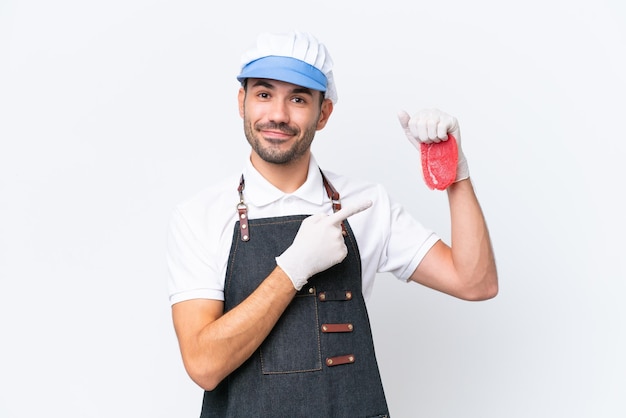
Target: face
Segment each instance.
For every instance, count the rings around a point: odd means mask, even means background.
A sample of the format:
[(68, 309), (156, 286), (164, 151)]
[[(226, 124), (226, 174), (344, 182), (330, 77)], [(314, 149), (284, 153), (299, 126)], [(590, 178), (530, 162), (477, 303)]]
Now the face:
[(331, 100), (324, 100), (320, 106), (322, 92), (317, 91), (280, 81), (265, 79), (248, 79), (246, 92), (242, 87), (239, 93), (239, 111), (243, 119), (245, 135), (252, 148), (254, 154), (266, 162), (274, 164), (287, 164), (299, 160), (310, 152), (310, 147), (316, 131), (324, 127), (332, 110), (332, 104)]

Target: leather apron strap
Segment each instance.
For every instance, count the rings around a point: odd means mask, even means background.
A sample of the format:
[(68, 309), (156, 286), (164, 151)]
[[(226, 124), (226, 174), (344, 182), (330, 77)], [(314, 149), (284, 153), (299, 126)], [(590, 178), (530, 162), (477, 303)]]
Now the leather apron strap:
[[(250, 232), (248, 220), (248, 209), (243, 196), (243, 192), (245, 188), (245, 180), (243, 174), (241, 176), (239, 185), (237, 189), (238, 191), (240, 201), (237, 205), (237, 210), (240, 224), (240, 239), (247, 242), (250, 238)], [(327, 179), (322, 170), (320, 168), (320, 173), (322, 177), (324, 187), (328, 196), (332, 203), (333, 212), (336, 212), (341, 209), (341, 204), (340, 195), (333, 186)], [(347, 235), (345, 223), (341, 222), (343, 236)]]

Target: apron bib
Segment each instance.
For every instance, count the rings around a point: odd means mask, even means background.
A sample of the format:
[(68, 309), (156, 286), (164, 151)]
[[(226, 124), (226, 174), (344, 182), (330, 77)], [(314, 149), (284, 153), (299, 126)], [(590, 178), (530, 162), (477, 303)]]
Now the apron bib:
[[(343, 226), (348, 255), (341, 263), (313, 276), (297, 294), (266, 339), (249, 359), (220, 383), (216, 389), (204, 393), (201, 418), (212, 417), (290, 417), (324, 418), (335, 417), (388, 417), (388, 410), (376, 359), (368, 316), (362, 292), (361, 265), (358, 247), (347, 220)], [(250, 220), (245, 219), (245, 239), (239, 220), (235, 225), (225, 281), (225, 312), (231, 310), (251, 294), (276, 266), (275, 258), (291, 245), (302, 221), (308, 215), (298, 215)]]

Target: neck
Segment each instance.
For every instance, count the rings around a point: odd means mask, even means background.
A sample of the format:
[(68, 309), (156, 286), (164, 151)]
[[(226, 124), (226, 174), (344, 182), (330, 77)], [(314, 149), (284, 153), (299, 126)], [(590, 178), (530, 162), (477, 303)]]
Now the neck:
[(260, 158), (255, 152), (252, 152), (250, 159), (252, 164), (259, 173), (274, 186), (285, 193), (291, 193), (298, 189), (306, 180), (308, 173), (310, 158), (310, 152), (302, 156), (296, 160), (285, 164), (277, 164), (269, 163)]

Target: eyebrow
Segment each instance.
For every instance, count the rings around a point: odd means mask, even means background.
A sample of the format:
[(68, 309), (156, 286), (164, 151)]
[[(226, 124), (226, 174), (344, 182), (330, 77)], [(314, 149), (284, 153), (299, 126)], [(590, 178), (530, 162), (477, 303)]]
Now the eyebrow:
[[(252, 87), (264, 87), (272, 90), (276, 88), (272, 82), (265, 79), (257, 79), (252, 85)], [(306, 94), (312, 97), (313, 93), (311, 89), (305, 87), (297, 86), (291, 90), (291, 93), (300, 94)]]

